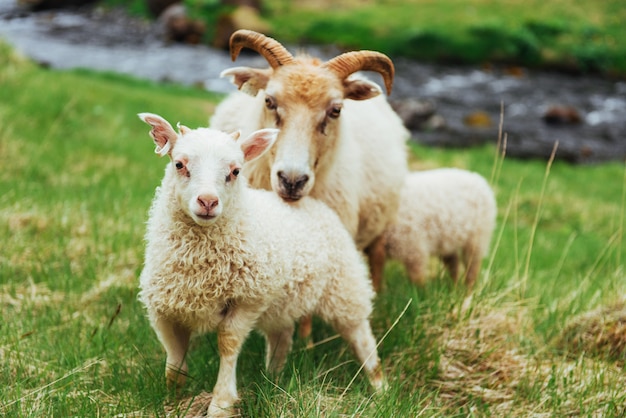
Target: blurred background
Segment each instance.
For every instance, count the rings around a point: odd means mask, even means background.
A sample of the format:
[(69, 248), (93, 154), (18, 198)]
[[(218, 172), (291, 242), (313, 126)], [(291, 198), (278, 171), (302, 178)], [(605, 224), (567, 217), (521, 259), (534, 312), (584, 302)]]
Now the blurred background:
[[(57, 68), (83, 68), (124, 73), (148, 79), (192, 85), (224, 94), (234, 88), (218, 74), (232, 64), (227, 51), (230, 33), (244, 27), (275, 37), (294, 52), (302, 50), (327, 58), (345, 50), (370, 49), (386, 53), (395, 61), (397, 73), (391, 101), (412, 132), (414, 141), (433, 146), (464, 147), (496, 141), (502, 115), (507, 136), (507, 155), (522, 158), (548, 158), (557, 139), (560, 143), (556, 158), (579, 164), (626, 159), (626, 24), (626, 5), (623, 0), (589, 1), (566, 0), (511, 2), (476, 0), (376, 0), (311, 1), (259, 0), (90, 0), (0, 0), (0, 37), (42, 65)], [(251, 53), (240, 58), (236, 65), (265, 66), (263, 59)]]

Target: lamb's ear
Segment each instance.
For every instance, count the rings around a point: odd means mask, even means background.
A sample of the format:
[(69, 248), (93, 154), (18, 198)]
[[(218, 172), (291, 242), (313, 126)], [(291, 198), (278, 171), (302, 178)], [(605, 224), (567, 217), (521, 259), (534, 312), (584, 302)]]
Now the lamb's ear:
[(191, 130), (191, 129), (184, 125), (181, 125), (179, 121), (177, 124), (177, 128), (180, 134), (183, 135), (184, 135), (190, 132)]
[(241, 134), (241, 130), (237, 130), (228, 134), (232, 139), (236, 141), (237, 140), (240, 138)]
[(138, 115), (140, 119), (152, 127), (150, 135), (156, 145), (155, 152), (161, 156), (169, 154), (178, 137), (177, 133), (167, 121), (158, 115), (149, 113), (140, 113)]
[(221, 72), (220, 77), (230, 77), (231, 82), (240, 90), (252, 96), (256, 96), (259, 90), (265, 89), (269, 79), (273, 71), (271, 68), (267, 69), (255, 69), (247, 67), (232, 67), (234, 68), (227, 69)]
[(247, 162), (255, 159), (259, 157), (272, 146), (276, 139), (279, 131), (278, 129), (263, 129), (254, 132), (244, 139), (238, 141), (244, 154), (244, 160)]

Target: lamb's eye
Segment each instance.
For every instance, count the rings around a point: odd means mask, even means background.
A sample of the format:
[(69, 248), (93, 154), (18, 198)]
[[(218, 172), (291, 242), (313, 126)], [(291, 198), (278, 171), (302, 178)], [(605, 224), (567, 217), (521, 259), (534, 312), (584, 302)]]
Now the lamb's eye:
[(174, 165), (179, 175), (187, 177), (190, 177), (190, 174), (184, 161), (178, 160), (174, 161)]
[(265, 104), (268, 110), (275, 110), (277, 107), (275, 100), (270, 96), (266, 96), (265, 99)]
[(333, 106), (327, 113), (329, 118), (335, 119), (339, 117), (341, 112), (341, 106)]
[(240, 169), (238, 168), (233, 168), (225, 180), (227, 183), (235, 179), (239, 175), (240, 171)]

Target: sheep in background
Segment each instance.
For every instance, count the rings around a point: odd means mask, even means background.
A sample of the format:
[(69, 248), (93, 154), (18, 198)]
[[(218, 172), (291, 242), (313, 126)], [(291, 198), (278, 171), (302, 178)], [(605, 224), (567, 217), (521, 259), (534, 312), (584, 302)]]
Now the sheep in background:
[[(236, 67), (222, 71), (222, 77), (230, 77), (241, 92), (235, 92), (220, 103), (210, 121), (211, 127), (226, 131), (242, 129), (244, 135), (261, 128), (280, 128), (279, 136), (272, 150), (246, 167), (245, 171), (252, 187), (273, 190), (286, 201), (293, 202), (308, 195), (323, 201), (337, 213), (360, 249), (365, 249), (372, 265), (384, 263), (384, 259), (375, 259), (380, 253), (382, 232), (396, 216), (400, 191), (407, 171), (406, 141), (410, 135), (399, 117), (392, 109), (376, 83), (352, 75), (359, 70), (380, 72), (389, 93), (393, 83), (394, 65), (386, 55), (372, 51), (359, 51), (344, 53), (326, 62), (305, 55), (293, 56), (276, 40), (248, 30), (240, 30), (231, 35), (230, 47), (233, 62), (244, 47), (260, 53), (268, 62), (271, 68), (263, 69)], [(374, 281), (375, 290), (380, 285)]]
[(280, 371), (291, 348), (295, 321), (304, 315), (315, 314), (331, 324), (350, 344), (376, 390), (383, 388), (384, 381), (375, 341), (369, 322), (374, 294), (362, 256), (336, 214), (320, 201), (307, 196), (289, 205), (272, 192), (247, 188), (246, 180), (240, 173), (246, 163), (258, 157), (271, 146), (278, 130), (268, 129), (253, 132), (245, 140), (237, 140), (239, 133), (229, 135), (210, 128), (191, 129), (179, 125), (179, 134), (160, 116), (145, 113), (138, 116), (152, 127), (150, 134), (157, 146), (156, 153), (170, 157), (161, 186), (157, 190), (151, 207), (146, 236), (145, 264), (140, 279), (140, 300), (145, 304), (150, 321), (166, 351), (166, 377), (169, 385), (183, 385), (188, 368), (185, 358), (191, 334), (217, 331), (220, 365), (208, 416), (229, 416), (238, 397), (236, 386), (236, 360), (245, 339), (253, 328), (258, 329), (267, 340), (266, 365), (271, 371)]
[[(488, 252), (491, 238), (495, 225), (497, 210), (494, 194), (486, 180), (479, 174), (460, 169), (450, 168), (437, 169), (411, 173), (406, 177), (401, 196), (400, 206), (396, 222), (385, 231), (385, 247), (388, 257), (401, 261), (405, 266), (412, 282), (419, 285), (424, 285), (427, 279), (430, 256), (437, 256), (442, 260), (454, 281), (458, 281), (460, 259), (465, 267), (465, 284), (470, 287), (474, 284), (479, 273), (482, 260)], [(374, 273), (382, 275), (382, 270)]]

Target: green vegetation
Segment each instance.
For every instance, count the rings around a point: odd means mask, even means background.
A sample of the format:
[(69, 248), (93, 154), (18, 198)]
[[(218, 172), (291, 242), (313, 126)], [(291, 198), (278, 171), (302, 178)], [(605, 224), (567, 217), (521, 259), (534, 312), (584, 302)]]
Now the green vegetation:
[(379, 50), (394, 56), (403, 56), (424, 60), (479, 64), (494, 62), (532, 66), (554, 67), (579, 71), (595, 71), (626, 74), (626, 27), (623, 23), (626, 19), (626, 10), (620, 0), (593, 2), (578, 0), (507, 2), (492, 0), (477, 0), (463, 1), (453, 0), (431, 1), (402, 0), (319, 2), (294, 2), (282, 0), (265, 0), (265, 14), (273, 25), (277, 39), (321, 43), (336, 43), (346, 48)]
[[(321, 1), (263, 0), (262, 15), (273, 27), (272, 35), (282, 42), (332, 44), (348, 49), (372, 49), (386, 53), (393, 57), (402, 56), (427, 61), (468, 64), (503, 64), (547, 68), (579, 72), (593, 72), (622, 77), (626, 76), (626, 9), (622, 0), (592, 1), (576, 0), (530, 1), (464, 0), (435, 0)], [(218, 0), (183, 0), (192, 16), (203, 19), (207, 24), (207, 40), (209, 44), (219, 16), (229, 13), (234, 8)], [(146, 14), (144, 1), (102, 0), (109, 5), (122, 5), (136, 14)]]
[[(624, 228), (626, 207), (626, 171), (623, 163), (584, 166), (500, 158), (494, 145), (464, 150), (445, 150), (413, 146), (414, 168), (454, 166), (475, 170), (492, 179), (499, 205), (498, 225), (490, 254), (471, 299), (441, 276), (421, 290), (411, 285), (398, 263), (387, 264), (385, 290), (378, 296), (372, 324), (381, 341), (381, 355), (390, 385), (389, 392), (374, 398), (346, 346), (329, 328), (318, 322), (314, 328), (317, 346), (309, 351), (298, 340), (284, 373), (274, 379), (263, 370), (264, 343), (258, 335), (252, 335), (242, 351), (238, 371), (242, 414), (249, 417), (388, 416), (624, 416), (626, 401), (624, 298), (626, 287)], [(193, 127), (205, 124), (219, 97), (198, 90), (146, 82), (108, 74), (42, 70), (0, 44), (0, 318), (0, 415), (8, 417), (56, 416), (161, 416), (176, 406), (164, 387), (164, 354), (136, 299), (138, 275), (142, 267), (144, 227), (148, 208), (166, 161), (155, 157), (147, 128), (135, 115), (146, 110)], [(212, 389), (218, 366), (215, 337), (211, 335), (196, 339), (189, 356), (191, 378), (183, 395), (200, 395), (193, 407)], [(186, 403), (178, 405), (181, 417)]]

